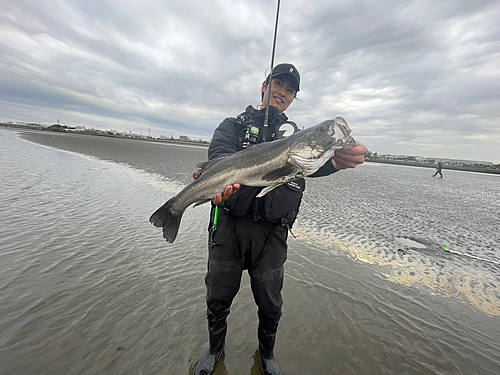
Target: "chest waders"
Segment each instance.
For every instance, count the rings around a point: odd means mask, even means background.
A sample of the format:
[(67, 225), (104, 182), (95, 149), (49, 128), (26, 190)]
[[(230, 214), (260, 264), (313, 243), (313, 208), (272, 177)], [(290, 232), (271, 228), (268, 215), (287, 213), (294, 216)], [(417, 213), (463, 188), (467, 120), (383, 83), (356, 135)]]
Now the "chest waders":
[[(239, 290), (243, 271), (248, 270), (253, 296), (258, 308), (259, 323), (257, 329), (260, 357), (264, 367), (269, 370), (274, 364), (274, 349), (279, 319), (282, 314), (282, 298), (281, 294), (284, 278), (284, 265), (287, 255), (287, 236), (297, 215), (305, 185), (305, 180), (298, 180), (277, 188), (260, 199), (255, 198), (262, 188), (242, 186), (238, 192), (218, 206), (212, 205), (210, 221), (208, 229), (208, 269), (205, 280), (207, 291), (206, 301), (210, 348), (206, 358), (215, 358), (223, 350), (227, 331), (227, 318), (233, 300)], [(262, 126), (262, 113), (257, 113), (251, 107), (230, 122), (237, 135), (237, 149), (241, 150), (259, 143), (277, 139), (290, 129), (297, 131), (296, 125), (285, 118), (276, 117), (274, 111), (268, 129), (264, 130)]]
[(224, 346), (225, 338), (227, 331), (227, 318), (233, 300), (239, 290), (243, 271), (247, 269), (250, 276), (251, 289), (258, 308), (259, 324), (257, 330), (261, 356), (272, 359), (279, 319), (282, 314), (282, 298), (281, 293), (284, 277), (284, 265), (287, 255), (287, 229), (278, 223), (274, 223), (264, 220), (256, 220), (248, 216), (234, 216), (225, 208), (214, 206), (212, 210), (211, 224), (209, 228), (209, 250), (208, 269), (205, 280), (207, 291), (207, 314), (210, 348), (212, 356), (220, 352)]
[[(267, 243), (271, 237), (277, 233), (275, 232), (284, 232), (285, 228), (289, 228), (286, 224), (282, 223), (279, 225), (272, 225), (271, 230), (266, 237), (262, 245), (261, 244), (262, 249), (257, 257), (245, 253), (245, 248), (238, 246), (237, 234), (238, 230), (235, 227), (235, 220), (227, 208), (221, 208), (216, 205), (213, 211), (212, 223), (209, 228), (209, 239), (208, 244), (210, 248), (223, 245), (223, 241), (215, 241), (215, 234), (218, 228), (220, 214), (227, 216), (227, 225), (224, 229), (229, 232), (231, 236), (234, 258), (240, 261), (242, 269), (252, 271), (257, 268), (268, 250)], [(263, 219), (257, 216), (257, 214), (252, 219), (254, 222), (263, 221)]]

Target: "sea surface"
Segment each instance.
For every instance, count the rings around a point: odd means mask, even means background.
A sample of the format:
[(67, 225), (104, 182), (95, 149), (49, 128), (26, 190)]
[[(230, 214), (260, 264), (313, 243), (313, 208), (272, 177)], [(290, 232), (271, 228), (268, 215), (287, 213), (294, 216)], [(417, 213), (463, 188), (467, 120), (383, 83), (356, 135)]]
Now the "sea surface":
[[(186, 210), (176, 242), (171, 246), (164, 241), (160, 231), (147, 221), (151, 213), (191, 181), (196, 162), (207, 160), (207, 148), (133, 140), (48, 132), (0, 130), (0, 374), (189, 374), (207, 345), (204, 278), (207, 264), (208, 204)], [(342, 171), (328, 177), (308, 180), (301, 212), (289, 240), (284, 292), (284, 310), (277, 338), (276, 355), (285, 374), (487, 374), (500, 375), (500, 176), (468, 172), (444, 170), (442, 179), (432, 177), (433, 169), (368, 163), (352, 170)], [(257, 315), (246, 272), (231, 311), (225, 356), (216, 374), (260, 374), (257, 364)]]

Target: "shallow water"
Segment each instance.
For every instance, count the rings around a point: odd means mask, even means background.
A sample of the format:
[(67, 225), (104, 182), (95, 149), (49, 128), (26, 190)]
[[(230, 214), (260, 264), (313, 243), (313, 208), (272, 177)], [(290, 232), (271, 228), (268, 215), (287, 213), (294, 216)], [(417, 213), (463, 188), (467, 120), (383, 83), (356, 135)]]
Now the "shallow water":
[[(45, 132), (20, 132), (0, 130), (0, 323), (0, 374), (188, 374), (207, 345), (205, 310), (206, 229), (209, 206), (186, 210), (177, 241), (171, 246), (162, 241), (161, 232), (147, 222), (150, 214), (191, 180), (195, 164), (206, 159), (207, 149), (141, 141)], [(280, 323), (276, 353), (285, 374), (500, 374), (499, 340), (500, 336), (500, 265), (499, 234), (500, 176), (444, 170), (444, 179), (432, 178), (432, 169), (369, 164), (322, 179), (309, 179), (302, 209), (290, 239), (284, 293), (284, 315)], [(261, 374), (255, 365), (257, 316), (247, 277), (244, 273), (242, 288), (231, 311), (225, 359), (217, 374)], [(445, 252), (445, 247), (463, 255)]]

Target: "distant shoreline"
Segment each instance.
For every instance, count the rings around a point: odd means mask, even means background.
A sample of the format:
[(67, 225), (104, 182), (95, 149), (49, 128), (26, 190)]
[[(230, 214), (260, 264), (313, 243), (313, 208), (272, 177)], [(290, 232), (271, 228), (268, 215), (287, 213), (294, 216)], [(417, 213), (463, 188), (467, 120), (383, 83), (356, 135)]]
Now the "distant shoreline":
[[(371, 158), (366, 157), (366, 161), (370, 162), (386, 164), (402, 165), (407, 166), (422, 167), (435, 169), (437, 164), (430, 164), (415, 162), (411, 162), (392, 160), (387, 160)], [(454, 170), (472, 172), (476, 172), (494, 174), (500, 174), (500, 170), (489, 169), (481, 168), (475, 168), (471, 166), (466, 167), (464, 166), (460, 166), (446, 165), (441, 166), (443, 170)]]
[[(65, 133), (79, 135), (105, 137), (143, 141), (178, 145), (195, 146), (206, 148), (209, 148), (209, 143), (204, 143), (197, 141), (190, 141), (166, 139), (157, 139), (149, 137), (144, 138), (130, 137), (126, 137), (118, 135), (101, 132), (88, 131), (84, 132), (62, 131), (56, 131), (35, 126), (15, 124), (5, 123), (1, 123), (0, 126), (9, 127), (16, 129), (47, 132), (48, 131)], [(365, 161), (376, 163), (399, 165), (430, 168), (435, 169), (437, 164), (432, 164), (395, 160), (387, 160), (379, 158), (367, 157)], [(454, 170), (470, 172), (475, 172), (493, 174), (500, 174), (500, 170), (495, 169), (481, 168), (470, 166), (457, 166), (444, 164), (442, 168), (444, 170)]]
[(172, 139), (158, 139), (150, 137), (142, 138), (130, 136), (123, 136), (109, 133), (102, 131), (97, 132), (92, 130), (82, 131), (73, 131), (55, 130), (49, 129), (39, 126), (34, 126), (19, 124), (4, 123), (0, 123), (0, 127), (10, 128), (20, 130), (50, 132), (70, 134), (88, 136), (95, 136), (122, 139), (144, 141), (152, 142), (173, 144), (180, 145), (192, 145), (205, 148), (209, 148), (209, 142), (205, 143), (197, 141), (188, 141)]

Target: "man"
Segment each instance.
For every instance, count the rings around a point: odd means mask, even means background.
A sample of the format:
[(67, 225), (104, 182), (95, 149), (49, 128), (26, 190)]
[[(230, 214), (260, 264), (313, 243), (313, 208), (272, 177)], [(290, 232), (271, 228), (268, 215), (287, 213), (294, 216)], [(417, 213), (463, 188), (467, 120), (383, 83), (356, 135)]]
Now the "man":
[(438, 162), (438, 165), (437, 165), (435, 174), (432, 176), (435, 177), (438, 173), (440, 176), (441, 179), (443, 177), (442, 172), (442, 163), (440, 162)]
[[(297, 216), (306, 181), (302, 179), (278, 187), (261, 198), (255, 198), (262, 188), (236, 185), (226, 187), (225, 192), (216, 196), (213, 201), (209, 229), (209, 250), (208, 271), (206, 276), (207, 296), (207, 313), (210, 348), (203, 355), (194, 371), (195, 375), (208, 375), (213, 373), (223, 353), (227, 328), (226, 320), (232, 301), (239, 289), (243, 270), (249, 270), (253, 295), (258, 308), (259, 323), (258, 328), (259, 355), (264, 375), (282, 374), (274, 355), (274, 348), (278, 324), (282, 311), (281, 291), (283, 286), (284, 272), (283, 266), (287, 256), (287, 242), (288, 232)], [(300, 86), (300, 74), (292, 64), (279, 64), (273, 70), (272, 81), (268, 75), (261, 88), (262, 105), (260, 111), (250, 106), (236, 118), (226, 118), (215, 131), (208, 152), (210, 160), (226, 156), (261, 142), (268, 142), (285, 137), (298, 131), (296, 124), (289, 121), (284, 112), (294, 100)], [(341, 169), (352, 168), (364, 162), (364, 156), (369, 150), (359, 142), (354, 148), (336, 150), (334, 157), (311, 177), (327, 176)], [(265, 113), (269, 98), (268, 128), (264, 127)], [(194, 177), (198, 177), (200, 172), (195, 172)]]

